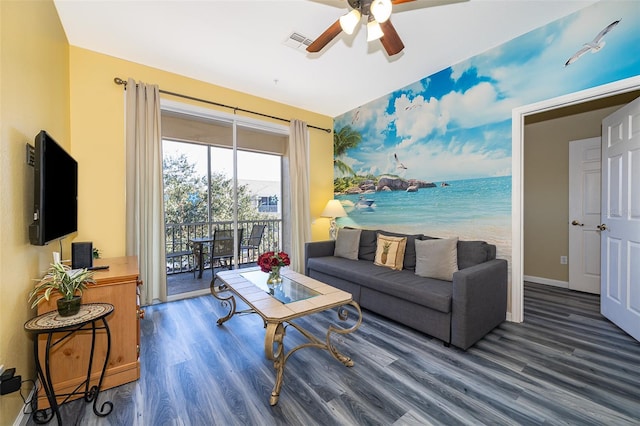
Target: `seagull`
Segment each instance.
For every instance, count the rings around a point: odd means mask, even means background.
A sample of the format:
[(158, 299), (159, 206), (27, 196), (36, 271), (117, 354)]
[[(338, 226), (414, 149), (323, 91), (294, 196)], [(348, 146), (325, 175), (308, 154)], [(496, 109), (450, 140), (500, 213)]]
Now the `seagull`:
[(597, 35), (591, 42), (587, 43), (570, 58), (565, 62), (565, 67), (571, 64), (579, 59), (583, 55), (588, 52), (595, 53), (599, 51), (604, 47), (605, 43), (602, 39), (610, 31), (621, 21), (617, 20), (610, 24), (599, 33)]
[(397, 153), (394, 153), (394, 157), (397, 164), (397, 168), (404, 169), (406, 170), (407, 168), (404, 164), (400, 162), (396, 154)]
[(354, 124), (359, 120), (360, 110), (360, 109), (358, 108), (355, 113), (352, 119), (352, 123), (350, 124)]

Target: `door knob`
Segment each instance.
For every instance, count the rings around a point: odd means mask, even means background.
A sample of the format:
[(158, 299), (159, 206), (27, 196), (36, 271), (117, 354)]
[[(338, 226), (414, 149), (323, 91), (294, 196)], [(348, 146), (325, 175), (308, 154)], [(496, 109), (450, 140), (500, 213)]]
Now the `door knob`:
[(597, 226), (597, 229), (601, 231), (604, 231), (608, 229), (606, 225), (607, 224), (602, 224)]
[(571, 225), (576, 226), (584, 226), (584, 224), (577, 221), (578, 220), (573, 220), (571, 223)]

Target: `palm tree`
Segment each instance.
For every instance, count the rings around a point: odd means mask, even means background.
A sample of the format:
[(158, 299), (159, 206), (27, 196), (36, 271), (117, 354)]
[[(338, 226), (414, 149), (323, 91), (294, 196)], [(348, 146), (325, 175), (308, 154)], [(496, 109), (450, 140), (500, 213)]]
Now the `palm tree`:
[(362, 135), (357, 131), (353, 129), (350, 125), (346, 125), (337, 132), (334, 132), (334, 168), (337, 168), (341, 173), (355, 175), (355, 173), (352, 168), (340, 159), (348, 150), (358, 146), (362, 139)]

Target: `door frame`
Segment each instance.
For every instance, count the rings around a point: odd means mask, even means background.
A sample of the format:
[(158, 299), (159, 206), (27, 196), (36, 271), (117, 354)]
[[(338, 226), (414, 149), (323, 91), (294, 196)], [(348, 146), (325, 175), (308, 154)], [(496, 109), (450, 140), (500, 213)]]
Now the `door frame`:
[(512, 309), (507, 314), (507, 320), (515, 322), (522, 322), (524, 318), (524, 273), (523, 269), (524, 261), (524, 242), (523, 238), (524, 232), (523, 186), (524, 180), (523, 174), (524, 170), (524, 121), (527, 116), (555, 109), (624, 93), (640, 89), (640, 75), (626, 79), (580, 91), (512, 109), (512, 252), (510, 305)]

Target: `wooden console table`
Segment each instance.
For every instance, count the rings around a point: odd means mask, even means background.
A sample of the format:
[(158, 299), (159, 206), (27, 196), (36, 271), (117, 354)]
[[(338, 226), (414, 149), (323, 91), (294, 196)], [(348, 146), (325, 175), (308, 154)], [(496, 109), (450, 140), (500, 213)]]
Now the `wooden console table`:
[[(108, 303), (114, 306), (114, 312), (109, 317), (109, 326), (111, 334), (111, 351), (101, 389), (107, 389), (137, 380), (140, 376), (139, 348), (140, 338), (140, 319), (144, 314), (139, 301), (139, 270), (136, 256), (94, 259), (94, 266), (108, 265), (109, 269), (96, 271), (94, 277), (96, 284), (90, 286), (83, 292), (82, 303)], [(86, 378), (86, 371), (88, 367), (88, 356), (91, 349), (91, 332), (80, 332), (58, 345), (51, 351), (50, 358), (52, 376), (51, 380), (58, 394), (72, 393)], [(38, 316), (56, 309), (56, 298), (52, 297), (48, 302), (41, 303), (38, 308)], [(107, 349), (103, 338), (97, 338), (95, 352), (96, 358), (102, 359)], [(39, 358), (44, 360), (47, 343), (47, 335), (38, 335)], [(92, 386), (98, 383), (102, 366), (92, 365), (91, 380)], [(38, 394), (38, 409), (50, 407), (45, 393), (41, 390)], [(98, 336), (105, 331), (99, 329)], [(58, 404), (63, 400), (59, 397)]]

